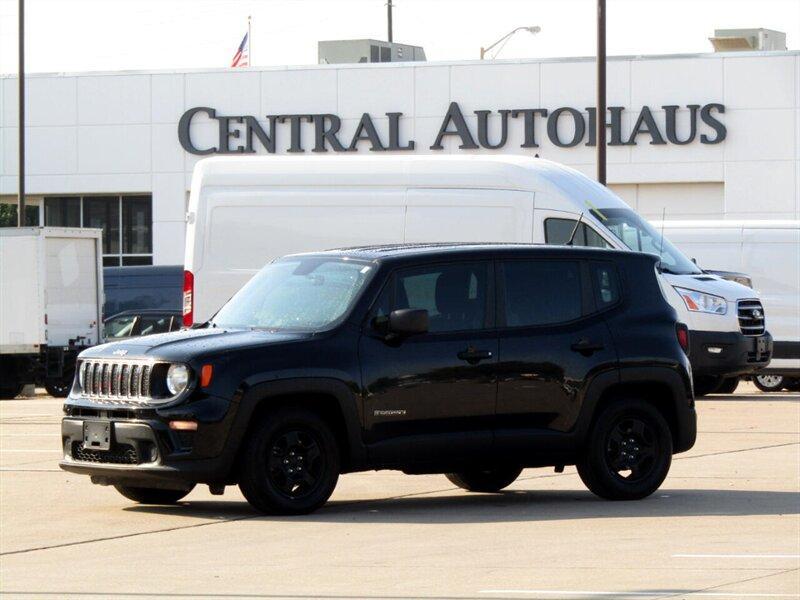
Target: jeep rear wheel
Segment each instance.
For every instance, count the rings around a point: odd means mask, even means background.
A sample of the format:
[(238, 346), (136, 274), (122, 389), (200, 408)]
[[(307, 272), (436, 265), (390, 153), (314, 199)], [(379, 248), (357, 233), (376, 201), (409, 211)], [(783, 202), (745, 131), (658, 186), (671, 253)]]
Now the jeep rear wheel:
[(593, 493), (603, 498), (613, 500), (634, 500), (649, 496), (662, 484), (670, 468), (672, 456), (672, 438), (670, 430), (664, 418), (656, 408), (645, 402), (634, 400), (617, 401), (605, 409), (599, 416), (590, 434), (584, 455), (578, 462), (577, 467), (581, 479)]
[(501, 490), (508, 486), (516, 480), (520, 474), (522, 469), (517, 467), (504, 467), (487, 470), (473, 470), (456, 473), (447, 473), (446, 476), (448, 480), (459, 487), (469, 491), (476, 492), (493, 493)]
[(125, 497), (138, 503), (145, 504), (159, 504), (163, 505), (176, 503), (187, 495), (192, 490), (194, 486), (188, 489), (170, 489), (139, 487), (135, 487), (120, 485), (114, 485), (115, 489)]
[(239, 487), (250, 504), (259, 511), (275, 514), (307, 514), (322, 506), (332, 494), (338, 480), (340, 462), (338, 445), (329, 425), (318, 415), (308, 410), (286, 408), (269, 414), (255, 429), (249, 437), (242, 459)]

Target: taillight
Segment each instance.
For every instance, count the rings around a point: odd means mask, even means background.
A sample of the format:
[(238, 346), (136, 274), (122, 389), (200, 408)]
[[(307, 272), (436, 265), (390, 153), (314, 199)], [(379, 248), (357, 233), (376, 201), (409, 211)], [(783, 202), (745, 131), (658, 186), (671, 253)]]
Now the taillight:
[(184, 271), (183, 294), (183, 327), (191, 327), (193, 323), (193, 301), (194, 281), (193, 272), (186, 270)]
[(685, 324), (681, 323), (676, 323), (676, 333), (677, 339), (680, 345), (684, 352), (688, 355), (689, 353), (689, 335), (688, 328)]

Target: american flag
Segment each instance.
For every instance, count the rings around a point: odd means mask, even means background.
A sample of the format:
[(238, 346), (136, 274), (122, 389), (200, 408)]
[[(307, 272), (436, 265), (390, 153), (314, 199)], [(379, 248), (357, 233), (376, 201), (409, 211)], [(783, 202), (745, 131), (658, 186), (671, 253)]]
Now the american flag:
[(249, 66), (249, 33), (246, 33), (239, 46), (237, 51), (234, 56), (232, 62), (231, 67), (245, 67)]

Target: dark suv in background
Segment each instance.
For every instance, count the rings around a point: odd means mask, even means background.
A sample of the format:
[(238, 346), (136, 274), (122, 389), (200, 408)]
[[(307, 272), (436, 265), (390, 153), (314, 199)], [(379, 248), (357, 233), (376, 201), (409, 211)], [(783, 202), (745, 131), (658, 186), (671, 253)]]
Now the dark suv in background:
[(359, 248), (284, 257), (265, 267), (209, 321), (198, 328), (99, 346), (83, 352), (72, 392), (65, 404), (62, 431), (65, 470), (90, 475), (94, 483), (113, 485), (126, 497), (144, 503), (176, 502), (200, 482), (221, 494), (226, 485), (238, 484), (248, 501), (260, 511), (303, 514), (322, 506), (332, 493), (340, 473), (377, 469), (399, 469), (407, 473), (445, 473), (454, 484), (475, 492), (496, 492), (512, 483), (525, 467), (576, 465), (583, 482), (595, 493), (607, 499), (640, 499), (657, 490), (669, 471), (672, 455), (692, 448), (697, 431), (685, 329), (663, 296), (657, 280), (655, 256), (620, 251), (516, 245), (415, 245)]

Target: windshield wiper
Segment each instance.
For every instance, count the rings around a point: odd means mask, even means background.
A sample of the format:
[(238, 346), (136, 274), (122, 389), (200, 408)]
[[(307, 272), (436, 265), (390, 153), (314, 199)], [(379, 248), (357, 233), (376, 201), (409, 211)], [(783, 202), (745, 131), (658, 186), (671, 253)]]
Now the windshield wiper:
[(678, 275), (684, 274), (685, 273), (680, 273), (671, 269), (670, 268), (665, 266), (660, 262), (658, 262), (656, 266), (657, 270), (661, 273), (664, 273)]

